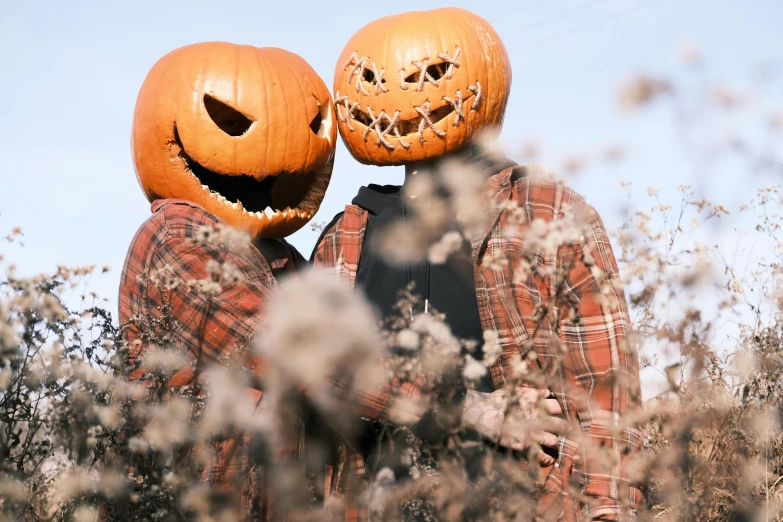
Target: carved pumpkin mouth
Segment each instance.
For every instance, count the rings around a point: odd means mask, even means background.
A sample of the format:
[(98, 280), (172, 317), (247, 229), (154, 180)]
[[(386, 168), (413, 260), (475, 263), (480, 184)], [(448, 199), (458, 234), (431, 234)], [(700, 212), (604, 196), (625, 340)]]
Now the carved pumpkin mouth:
[(445, 138), (447, 130), (436, 127), (438, 123), (455, 113), (453, 127), (458, 127), (460, 123), (466, 119), (466, 112), (475, 110), (481, 99), (480, 83), (468, 87), (469, 94), (463, 98), (462, 90), (457, 90), (454, 98), (442, 96), (443, 103), (434, 110), (429, 100), (425, 100), (420, 106), (414, 106), (415, 115), (408, 118), (400, 118), (401, 111), (397, 110), (392, 113), (381, 110), (377, 113), (368, 105), (363, 110), (358, 102), (350, 102), (348, 95), (340, 96), (340, 91), (336, 92), (337, 97), (338, 117), (347, 127), (349, 131), (354, 132), (353, 121), (363, 126), (362, 137), (366, 143), (371, 132), (375, 132), (375, 140), (377, 147), (382, 145), (388, 149), (393, 150), (398, 146), (388, 138), (396, 138), (398, 145), (407, 150), (411, 147), (410, 139), (415, 138), (423, 145), (426, 141), (423, 133), (429, 129), (439, 138)]
[[(418, 114), (408, 119), (397, 118), (397, 129), (400, 135), (405, 136), (411, 134), (418, 133), (424, 117)], [(454, 112), (454, 107), (447, 103), (436, 109), (431, 111), (428, 115), (431, 124), (434, 125), (446, 118)], [(352, 115), (355, 120), (368, 128), (374, 124), (374, 119), (368, 113), (357, 107)], [(425, 120), (425, 126), (429, 124)]]
[(256, 218), (272, 221), (276, 218), (298, 216), (309, 220), (313, 216), (323, 196), (330, 177), (330, 170), (326, 169), (316, 170), (305, 174), (291, 173), (280, 173), (276, 175), (269, 175), (259, 180), (250, 175), (242, 174), (231, 175), (215, 172), (203, 166), (188, 155), (181, 141), (175, 124), (174, 131), (174, 141), (179, 150), (177, 154), (184, 162), (186, 168), (201, 184), (202, 189), (211, 197), (233, 209)]

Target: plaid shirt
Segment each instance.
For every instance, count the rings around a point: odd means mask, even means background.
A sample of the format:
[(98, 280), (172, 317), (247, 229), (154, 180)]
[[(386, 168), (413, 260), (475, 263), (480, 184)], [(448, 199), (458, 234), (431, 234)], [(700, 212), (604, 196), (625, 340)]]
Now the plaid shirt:
[[(631, 325), (624, 295), (618, 284), (609, 285), (610, 300), (599, 297), (600, 277), (617, 284), (618, 270), (608, 237), (598, 213), (578, 195), (562, 184), (525, 177), (514, 181), (510, 167), (488, 179), (484, 189), (494, 199), (484, 235), (472, 242), (476, 293), (483, 330), (496, 333), (503, 353), (490, 370), (496, 388), (503, 385), (522, 349), (532, 347), (538, 356), (535, 362), (541, 370), (556, 368), (555, 377), (563, 386), (554, 390), (568, 420), (582, 428), (560, 437), (558, 460), (549, 469), (537, 510), (542, 520), (632, 520), (642, 505), (642, 492), (630, 482), (631, 458), (642, 446), (641, 430), (621, 425), (621, 417), (640, 410), (638, 358), (629, 340)], [(315, 266), (334, 270), (336, 277), (354, 286), (368, 217), (367, 211), (350, 204), (323, 234), (312, 256)], [(578, 217), (584, 233), (578, 245), (560, 247), (555, 251), (531, 251), (524, 241), (529, 224), (537, 218), (548, 222), (571, 215)], [(390, 404), (397, 395), (416, 396), (415, 390), (396, 390), (391, 386), (381, 394), (353, 398), (363, 415), (384, 421)], [(512, 237), (505, 233), (511, 220), (508, 202), (514, 202), (526, 218)], [(538, 269), (516, 279), (522, 260)], [(542, 320), (536, 312), (539, 306), (550, 306), (550, 313)], [(555, 276), (562, 267), (568, 272), (565, 281), (555, 281)], [(507, 263), (484, 262), (494, 259), (507, 259)], [(563, 345), (559, 352), (553, 337)], [(603, 458), (594, 456), (598, 447)]]
[[(213, 227), (224, 223), (197, 205), (183, 200), (156, 200), (152, 205), (153, 214), (139, 229), (130, 246), (123, 269), (119, 294), (119, 318), (130, 346), (129, 362), (133, 364), (141, 357), (153, 337), (163, 338), (170, 345), (188, 350), (194, 362), (200, 359), (203, 364), (218, 362), (240, 362), (257, 372), (263, 372), (262, 362), (243, 349), (256, 333), (264, 316), (263, 305), (268, 296), (278, 288), (274, 274), (294, 273), (304, 261), (295, 249), (280, 239), (276, 258), (265, 257), (251, 244), (246, 252), (236, 253), (224, 245), (194, 242), (201, 227)], [(272, 520), (262, 471), (248, 466), (242, 450), (247, 441), (228, 440), (216, 444), (217, 457), (205, 467), (202, 478), (211, 484), (225, 485), (240, 477), (241, 485), (240, 497), (243, 520)], [(206, 295), (185, 282), (209, 279), (208, 263), (212, 260), (232, 264), (241, 274), (240, 281), (223, 285), (217, 295)], [(187, 365), (173, 375), (168, 386), (176, 387), (194, 383), (194, 365)], [(302, 440), (290, 441), (286, 452), (295, 456), (302, 451)], [(163, 310), (169, 306), (173, 321), (166, 326)], [(131, 379), (141, 379), (145, 372), (142, 367), (131, 374)], [(261, 399), (261, 391), (248, 389), (248, 393), (257, 401)], [(156, 274), (161, 282), (154, 282)]]

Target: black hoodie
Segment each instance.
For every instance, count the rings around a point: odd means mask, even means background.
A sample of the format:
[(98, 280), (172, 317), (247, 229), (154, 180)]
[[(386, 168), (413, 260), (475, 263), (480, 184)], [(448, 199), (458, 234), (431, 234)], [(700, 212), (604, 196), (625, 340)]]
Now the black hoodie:
[[(483, 335), (476, 296), (471, 247), (464, 239), (459, 250), (449, 255), (445, 264), (432, 264), (424, 257), (402, 266), (389, 262), (380, 256), (376, 244), (384, 228), (408, 218), (410, 210), (410, 202), (403, 201), (401, 186), (371, 184), (361, 188), (351, 203), (368, 211), (367, 229), (357, 271), (356, 286), (362, 289), (369, 301), (374, 304), (380, 317), (387, 318), (398, 312), (394, 307), (399, 298), (399, 292), (412, 282), (415, 286), (413, 292), (421, 298), (421, 308), (418, 312), (424, 312), (425, 301), (427, 307), (445, 315), (445, 321), (457, 338), (474, 341), (478, 350), (472, 355), (480, 360)], [(462, 153), (462, 163), (474, 167), (480, 167), (478, 171), (488, 178), (509, 167), (521, 169), (517, 164), (502, 156), (490, 155), (475, 147)], [(494, 389), (488, 372), (476, 386), (477, 391), (490, 392)]]
[[(356, 285), (374, 305), (379, 316), (385, 319), (401, 312), (394, 308), (399, 299), (399, 293), (413, 282), (413, 293), (420, 298), (420, 309), (416, 312), (424, 312), (425, 301), (428, 311), (434, 310), (445, 315), (445, 321), (454, 336), (460, 339), (474, 341), (480, 349), (483, 334), (478, 309), (470, 244), (464, 240), (459, 250), (450, 254), (444, 264), (430, 264), (425, 255), (402, 266), (388, 261), (379, 254), (378, 243), (383, 236), (384, 229), (406, 219), (405, 212), (411, 212), (403, 200), (400, 186), (381, 186), (372, 184), (361, 188), (352, 203), (369, 212), (364, 245), (360, 257), (356, 280)], [(491, 384), (484, 382), (479, 391), (491, 391)]]

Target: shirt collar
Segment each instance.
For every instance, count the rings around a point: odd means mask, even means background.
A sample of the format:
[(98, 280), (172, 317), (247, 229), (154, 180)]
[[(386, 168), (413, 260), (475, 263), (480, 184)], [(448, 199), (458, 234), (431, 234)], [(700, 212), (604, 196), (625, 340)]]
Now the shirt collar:
[(164, 207), (168, 205), (185, 205), (189, 206), (206, 211), (204, 208), (190, 201), (182, 199), (172, 198), (165, 199), (158, 199), (153, 201), (151, 205), (151, 212), (156, 213)]

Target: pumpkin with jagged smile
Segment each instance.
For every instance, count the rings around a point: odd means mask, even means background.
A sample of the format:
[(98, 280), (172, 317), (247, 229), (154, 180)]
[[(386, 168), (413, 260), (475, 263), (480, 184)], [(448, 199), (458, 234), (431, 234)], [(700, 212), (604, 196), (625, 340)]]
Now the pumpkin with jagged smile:
[(461, 149), (482, 129), (499, 129), (502, 124), (511, 83), (510, 63), (504, 46), (494, 29), (481, 17), (461, 8), (443, 8), (427, 11), (416, 11), (377, 19), (359, 30), (347, 43), (337, 63), (334, 78), (334, 91), (340, 134), (353, 157), (364, 164), (385, 165), (408, 164), (437, 157)]
[(133, 120), (132, 149), (138, 179), (148, 199), (178, 198), (196, 203), (237, 229), (246, 231), (254, 237), (285, 237), (305, 225), (318, 210), (331, 176), (336, 138), (333, 104), (328, 88), (308, 63), (296, 54), (278, 48), (263, 48), (220, 42), (192, 44), (171, 52), (159, 60), (149, 72), (139, 92)]

